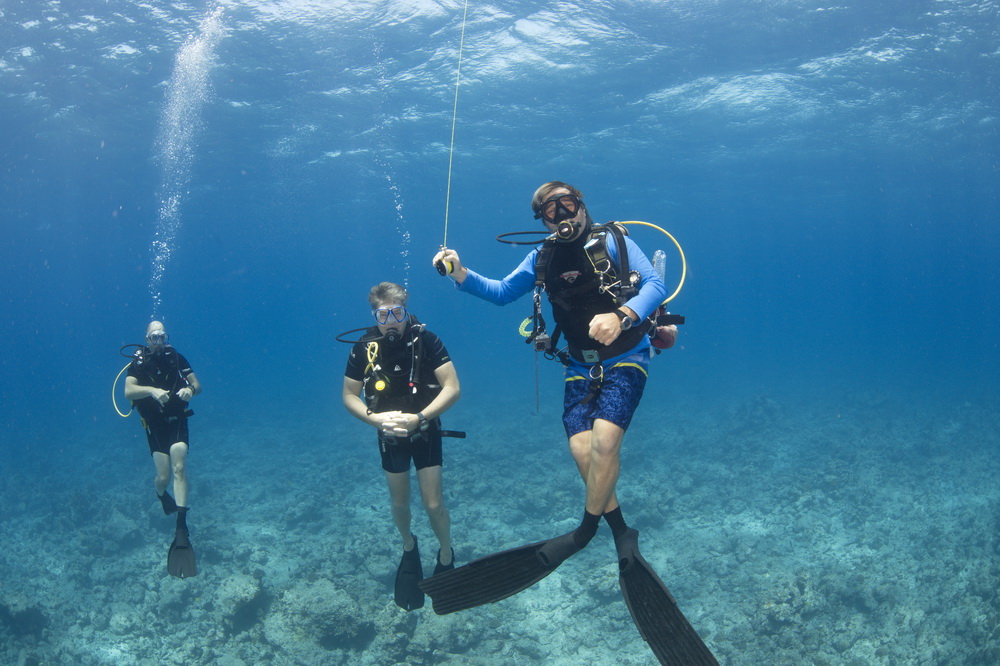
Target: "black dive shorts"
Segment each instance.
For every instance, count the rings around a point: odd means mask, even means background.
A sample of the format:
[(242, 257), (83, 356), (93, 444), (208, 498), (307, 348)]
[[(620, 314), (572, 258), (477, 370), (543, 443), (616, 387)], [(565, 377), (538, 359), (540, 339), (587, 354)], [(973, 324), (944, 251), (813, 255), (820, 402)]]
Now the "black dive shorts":
[(143, 420), (151, 455), (156, 452), (164, 453), (169, 456), (171, 446), (178, 442), (182, 442), (190, 446), (187, 416), (178, 416), (165, 419), (158, 419), (152, 422)]
[(419, 470), (428, 467), (443, 465), (443, 452), (441, 430), (439, 423), (433, 422), (427, 431), (408, 438), (389, 437), (380, 433), (378, 438), (383, 470), (392, 473), (401, 473), (409, 471), (411, 458), (415, 469)]

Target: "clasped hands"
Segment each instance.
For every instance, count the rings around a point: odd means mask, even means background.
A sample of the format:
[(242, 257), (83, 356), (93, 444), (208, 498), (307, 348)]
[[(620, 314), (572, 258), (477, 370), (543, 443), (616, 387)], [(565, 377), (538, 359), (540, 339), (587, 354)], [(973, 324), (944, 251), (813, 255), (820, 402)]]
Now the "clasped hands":
[(419, 418), (414, 414), (397, 411), (384, 412), (372, 414), (372, 418), (377, 427), (386, 435), (398, 437), (406, 437), (412, 432), (416, 430), (419, 425)]
[[(164, 407), (170, 400), (171, 394), (168, 390), (153, 388), (150, 395)], [(194, 389), (188, 385), (178, 390), (176, 394), (179, 398), (185, 402), (189, 402), (194, 394)], [(189, 392), (186, 398), (181, 394), (185, 391)]]

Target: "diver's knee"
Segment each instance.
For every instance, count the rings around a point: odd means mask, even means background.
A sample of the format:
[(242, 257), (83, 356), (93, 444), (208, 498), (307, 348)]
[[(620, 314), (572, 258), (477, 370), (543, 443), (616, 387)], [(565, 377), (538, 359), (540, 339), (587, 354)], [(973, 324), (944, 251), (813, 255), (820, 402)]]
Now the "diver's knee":
[(568, 443), (571, 455), (578, 462), (579, 462), (589, 459), (591, 454), (592, 444), (589, 440), (578, 438), (571, 438)]
[(620, 440), (614, 441), (595, 441), (593, 448), (593, 453), (602, 458), (607, 458), (616, 457), (620, 450)]
[(423, 502), (424, 510), (430, 515), (438, 515), (446, 512), (447, 510), (442, 497), (427, 498)]

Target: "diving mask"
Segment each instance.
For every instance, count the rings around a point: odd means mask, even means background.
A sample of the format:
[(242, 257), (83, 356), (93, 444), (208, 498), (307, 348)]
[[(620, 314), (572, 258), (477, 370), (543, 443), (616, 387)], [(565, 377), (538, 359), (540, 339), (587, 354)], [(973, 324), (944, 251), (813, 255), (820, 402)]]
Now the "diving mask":
[(153, 330), (146, 337), (148, 345), (152, 348), (162, 348), (167, 344), (168, 336), (166, 332), (162, 330)]
[(372, 312), (377, 323), (381, 325), (385, 325), (389, 322), (390, 316), (398, 323), (403, 322), (407, 316), (407, 309), (403, 306), (395, 306), (391, 307), (386, 307), (378, 308)]
[(570, 240), (576, 233), (579, 226), (571, 221), (576, 217), (583, 204), (579, 197), (568, 193), (554, 195), (545, 200), (536, 211), (535, 218), (556, 226), (556, 236), (561, 240)]

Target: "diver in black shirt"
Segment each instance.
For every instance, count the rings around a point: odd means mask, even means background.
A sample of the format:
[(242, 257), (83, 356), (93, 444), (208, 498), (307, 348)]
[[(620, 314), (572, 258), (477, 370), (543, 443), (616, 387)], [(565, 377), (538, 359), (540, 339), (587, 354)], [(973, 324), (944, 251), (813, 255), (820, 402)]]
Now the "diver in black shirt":
[[(127, 373), (124, 395), (134, 403), (140, 414), (156, 470), (154, 485), (165, 514), (178, 513), (175, 540), (168, 557), (168, 572), (182, 578), (196, 575), (193, 551), (188, 540), (186, 516), (189, 507), (186, 471), (186, 458), (189, 448), (188, 417), (191, 413), (187, 405), (193, 397), (201, 392), (201, 385), (185, 357), (168, 344), (168, 336), (162, 323), (153, 320), (147, 327), (146, 346), (136, 352)], [(172, 472), (176, 501), (167, 491)]]
[(424, 595), (417, 585), (422, 575), (417, 539), (410, 531), (410, 460), (415, 468), (423, 504), (440, 547), (434, 572), (438, 573), (454, 568), (450, 536), (450, 518), (442, 495), (442, 436), (465, 436), (442, 430), (439, 417), (459, 399), (460, 389), (457, 373), (441, 340), (406, 310), (407, 292), (397, 283), (383, 282), (370, 289), (369, 300), (377, 326), (369, 327), (362, 339), (354, 344), (346, 368), (343, 389), (343, 402), (349, 413), (377, 430), (380, 453), (390, 494), (393, 521), (400, 534), (404, 551), (396, 576), (395, 601), (405, 611), (423, 607)]

